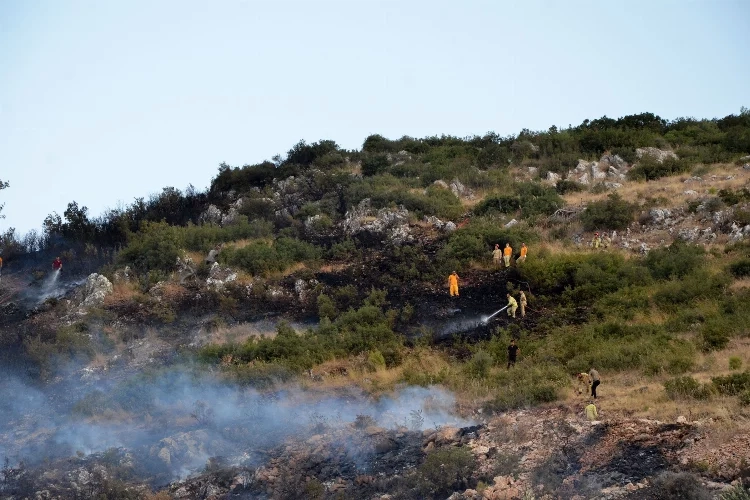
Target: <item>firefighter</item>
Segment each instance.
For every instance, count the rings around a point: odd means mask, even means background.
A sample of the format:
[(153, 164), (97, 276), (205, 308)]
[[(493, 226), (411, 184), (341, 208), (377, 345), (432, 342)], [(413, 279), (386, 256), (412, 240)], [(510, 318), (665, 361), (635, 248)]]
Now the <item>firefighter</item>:
[(62, 261), (60, 257), (59, 256), (55, 258), (52, 264), (52, 267), (54, 271), (61, 271), (62, 267)]
[(600, 236), (598, 232), (596, 232), (593, 239), (592, 244), (592, 245), (594, 249), (599, 249), (601, 245), (602, 241)]
[(449, 284), (449, 291), (451, 297), (458, 297), (459, 295), (458, 280), (459, 278), (455, 270), (448, 278)]
[(520, 251), (520, 256), (517, 261), (517, 263), (521, 263), (525, 262), (527, 253), (527, 247), (525, 243), (522, 243), (522, 245)]
[(521, 314), (522, 318), (526, 317), (525, 316), (525, 310), (527, 303), (527, 299), (524, 292), (522, 290), (520, 293), (520, 298), (519, 298)]
[(507, 308), (508, 307), (507, 313), (508, 311), (508, 316), (514, 318), (516, 317), (516, 312), (518, 305), (516, 300), (512, 297), (510, 293), (507, 294), (508, 302)]
[(499, 244), (495, 244), (495, 247), (492, 254), (493, 256), (493, 263), (496, 267), (500, 267), (500, 264), (502, 255), (502, 251), (499, 247)]

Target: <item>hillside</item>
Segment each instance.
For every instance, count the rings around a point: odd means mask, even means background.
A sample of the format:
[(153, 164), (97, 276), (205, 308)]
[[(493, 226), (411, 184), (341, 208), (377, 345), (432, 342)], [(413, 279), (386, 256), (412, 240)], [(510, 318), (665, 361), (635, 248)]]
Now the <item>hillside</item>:
[[(749, 498), (750, 480), (750, 111), (718, 119), (664, 119), (649, 113), (509, 136), (400, 138), (366, 137), (361, 150), (343, 150), (333, 140), (295, 144), (284, 157), (236, 168), (222, 164), (206, 192), (171, 188), (95, 218), (75, 202), (44, 220), (44, 234), (4, 233), (0, 248), (4, 263), (0, 292), (0, 455), (8, 458), (0, 474), (0, 495), (9, 498)], [(601, 375), (595, 422), (586, 420), (588, 386), (580, 395), (575, 375), (595, 368)], [(528, 301), (524, 316), (500, 309), (523, 292)], [(493, 261), (493, 248), (512, 247), (509, 265)], [(508, 367), (508, 345), (513, 338), (521, 349), (515, 366)], [(451, 297), (448, 276), (457, 271), (460, 295)], [(49, 268), (56, 255), (63, 261), (60, 273)], [(519, 258), (522, 242), (529, 246), (526, 260)]]

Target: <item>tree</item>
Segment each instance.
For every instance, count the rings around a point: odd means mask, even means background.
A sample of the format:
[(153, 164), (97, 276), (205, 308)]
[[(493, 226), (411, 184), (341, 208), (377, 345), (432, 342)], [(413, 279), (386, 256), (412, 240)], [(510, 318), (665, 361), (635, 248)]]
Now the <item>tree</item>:
[[(0, 179), (0, 190), (4, 189), (8, 187), (9, 187), (9, 183), (6, 181), (2, 181), (2, 179)], [(6, 218), (4, 217), (6, 216), (1, 213), (4, 206), (3, 202), (1, 205), (0, 203), (0, 219)]]

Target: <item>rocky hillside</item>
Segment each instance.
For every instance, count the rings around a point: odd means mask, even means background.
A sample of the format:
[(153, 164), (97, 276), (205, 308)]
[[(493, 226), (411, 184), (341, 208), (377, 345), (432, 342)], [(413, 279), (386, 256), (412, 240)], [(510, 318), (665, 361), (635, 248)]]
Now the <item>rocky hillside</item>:
[[(743, 498), (750, 438), (747, 420), (750, 397), (750, 278), (750, 113), (715, 120), (665, 120), (648, 113), (613, 120), (605, 117), (565, 129), (508, 136), (400, 138), (367, 137), (361, 150), (347, 152), (331, 141), (296, 144), (285, 157), (237, 168), (222, 164), (208, 191), (165, 189), (159, 194), (94, 219), (73, 201), (63, 217), (51, 213), (41, 238), (4, 235), (2, 250), (5, 265), (0, 286), (0, 456), (8, 458), (0, 474), (0, 495), (6, 498), (654, 498)], [(595, 367), (602, 376), (595, 421), (586, 418), (587, 386), (579, 394), (574, 376)], [(503, 307), (523, 292), (529, 303), (513, 317)], [(509, 266), (493, 261), (493, 247), (512, 246)], [(521, 350), (515, 366), (509, 367), (507, 345), (514, 338)], [(447, 275), (457, 271), (460, 294), (450, 296)], [(49, 269), (58, 254), (64, 263), (60, 273)], [(527, 259), (519, 259), (522, 242), (529, 247)]]

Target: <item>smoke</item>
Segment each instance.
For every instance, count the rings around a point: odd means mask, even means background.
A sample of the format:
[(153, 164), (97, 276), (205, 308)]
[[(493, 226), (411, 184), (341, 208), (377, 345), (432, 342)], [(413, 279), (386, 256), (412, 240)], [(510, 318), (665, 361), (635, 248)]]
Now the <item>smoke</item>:
[(316, 428), (336, 429), (351, 425), (358, 417), (367, 416), (376, 425), (386, 428), (406, 427), (417, 430), (446, 425), (467, 426), (473, 423), (454, 415), (455, 400), (449, 392), (439, 388), (406, 387), (391, 394), (373, 398), (356, 389), (338, 390), (332, 395), (314, 394), (299, 387), (275, 392), (263, 392), (223, 381), (208, 373), (182, 368), (149, 375), (120, 379), (114, 377), (94, 383), (68, 382), (41, 389), (12, 378), (0, 380), (0, 459), (7, 456), (13, 461), (24, 460), (32, 464), (47, 459), (102, 452), (114, 447), (123, 448), (154, 468), (162, 468), (166, 477), (181, 478), (202, 469), (210, 457), (221, 456), (233, 464), (253, 465), (265, 459), (267, 451), (281, 444), (288, 438), (313, 432)]

